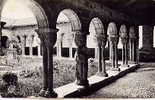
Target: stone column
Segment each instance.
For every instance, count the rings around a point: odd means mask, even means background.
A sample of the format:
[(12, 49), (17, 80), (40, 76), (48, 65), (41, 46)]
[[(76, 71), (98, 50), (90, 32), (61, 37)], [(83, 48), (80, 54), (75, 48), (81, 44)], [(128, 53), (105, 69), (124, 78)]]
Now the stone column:
[(107, 39), (107, 37), (105, 33), (99, 33), (101, 34), (97, 34), (96, 36), (99, 49), (99, 53), (98, 66), (98, 70), (97, 75), (107, 77), (108, 75), (106, 72), (105, 57), (104, 59), (105, 55), (104, 55), (106, 43)]
[(130, 48), (129, 46), (130, 52), (130, 63), (134, 63), (135, 65), (136, 61), (135, 63), (136, 56), (135, 58), (136, 54), (135, 56), (136, 48), (136, 39), (135, 28), (134, 27), (130, 27), (129, 34), (129, 42)]
[(2, 39), (2, 29), (6, 23), (1, 21), (0, 24), (0, 57), (3, 53), (2, 48), (1, 37)]
[(88, 76), (88, 59), (87, 55), (88, 56), (87, 52), (86, 41), (86, 34), (80, 31), (76, 31), (75, 36), (75, 43), (77, 47), (76, 56), (76, 84), (80, 86), (82, 86), (82, 88), (85, 88), (89, 86), (88, 79), (87, 80)]
[[(41, 46), (43, 47), (43, 84), (42, 89), (39, 94), (41, 96), (45, 97), (45, 94), (48, 88), (48, 68), (47, 59), (48, 61), (47, 55), (48, 57), (47, 53), (47, 49), (45, 45)], [(42, 42), (43, 44), (43, 41)]]
[(98, 59), (99, 57), (99, 47), (95, 47), (95, 59)]
[(26, 40), (26, 35), (22, 36), (22, 56), (24, 57), (25, 56), (25, 52)]
[[(57, 94), (54, 92), (53, 87), (53, 47), (56, 42), (56, 34), (58, 30), (56, 29), (43, 28), (41, 29), (36, 30), (43, 44), (43, 46), (45, 46), (43, 50), (44, 50), (43, 53), (43, 59), (44, 59), (46, 60), (43, 60), (44, 66), (43, 65), (44, 69), (44, 86), (41, 92), (40, 91), (40, 96), (51, 98), (52, 97), (57, 97)], [(45, 48), (46, 46), (46, 50)]]
[(110, 23), (108, 27), (108, 32), (109, 38), (108, 36), (110, 44), (112, 52), (111, 51), (112, 55), (111, 53), (112, 59), (110, 62), (112, 65), (112, 69), (110, 70), (115, 71), (120, 71), (120, 68), (118, 68), (118, 59), (117, 54), (118, 56), (117, 51), (118, 53), (117, 49), (119, 48), (117, 48), (119, 37), (117, 33), (117, 28), (115, 23)]
[(39, 44), (38, 47), (38, 57), (41, 57), (41, 44)]
[(122, 67), (129, 67), (128, 62), (128, 48), (127, 50), (128, 46), (127, 48), (128, 40), (128, 38), (127, 29), (125, 25), (122, 25), (120, 29), (120, 32), (119, 32), (121, 40), (123, 46), (122, 51)]
[(72, 58), (73, 58), (72, 53), (72, 46), (70, 46), (69, 49), (69, 57)]

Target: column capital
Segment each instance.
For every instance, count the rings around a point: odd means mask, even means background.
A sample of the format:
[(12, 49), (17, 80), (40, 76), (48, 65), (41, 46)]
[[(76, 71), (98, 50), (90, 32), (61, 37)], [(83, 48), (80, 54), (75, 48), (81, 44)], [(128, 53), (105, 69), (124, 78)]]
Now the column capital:
[(76, 32), (75, 35), (75, 44), (79, 47), (85, 47), (86, 45), (86, 36), (88, 36), (81, 31), (74, 31)]
[(44, 28), (40, 28), (35, 30), (38, 34), (38, 36), (43, 43), (46, 43), (44, 44), (48, 47), (50, 47), (48, 46), (53, 47), (56, 42), (57, 36), (57, 34), (56, 34), (58, 31), (58, 29)]
[(127, 43), (128, 41), (128, 40), (127, 27), (125, 25), (121, 25), (119, 33), (119, 35), (121, 39), (121, 41), (123, 45)]
[(95, 36), (97, 40), (98, 45), (104, 47), (105, 47), (107, 39), (107, 35), (105, 34), (96, 34)]

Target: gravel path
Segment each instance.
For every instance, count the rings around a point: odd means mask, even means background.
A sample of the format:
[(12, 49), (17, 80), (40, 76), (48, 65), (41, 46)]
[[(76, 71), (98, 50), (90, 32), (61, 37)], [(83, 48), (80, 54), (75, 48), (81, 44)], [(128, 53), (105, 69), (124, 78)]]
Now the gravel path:
[(123, 77), (119, 79), (113, 83), (99, 90), (91, 95), (85, 98), (155, 98), (155, 63), (146, 63), (139, 68), (139, 69), (134, 72), (132, 72)]

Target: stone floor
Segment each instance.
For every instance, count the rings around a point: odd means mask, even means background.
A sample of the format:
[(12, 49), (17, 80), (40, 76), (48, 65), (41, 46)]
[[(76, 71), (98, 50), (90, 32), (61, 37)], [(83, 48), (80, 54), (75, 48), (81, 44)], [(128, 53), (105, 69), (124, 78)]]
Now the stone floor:
[(141, 66), (141, 67), (134, 72), (132, 72), (123, 77), (119, 79), (113, 83), (105, 87), (104, 87), (91, 95), (86, 97), (87, 98), (155, 98), (155, 63), (146, 63), (142, 65)]

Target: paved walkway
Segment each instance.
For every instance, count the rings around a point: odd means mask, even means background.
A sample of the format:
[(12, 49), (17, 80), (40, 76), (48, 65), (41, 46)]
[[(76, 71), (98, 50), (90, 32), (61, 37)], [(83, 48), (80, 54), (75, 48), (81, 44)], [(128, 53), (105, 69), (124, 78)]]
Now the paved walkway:
[(136, 98), (155, 98), (155, 63), (146, 63), (139, 68), (139, 69), (134, 72), (132, 72), (121, 78), (117, 80), (113, 83), (101, 89), (89, 96), (87, 97), (90, 98)]

